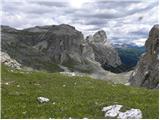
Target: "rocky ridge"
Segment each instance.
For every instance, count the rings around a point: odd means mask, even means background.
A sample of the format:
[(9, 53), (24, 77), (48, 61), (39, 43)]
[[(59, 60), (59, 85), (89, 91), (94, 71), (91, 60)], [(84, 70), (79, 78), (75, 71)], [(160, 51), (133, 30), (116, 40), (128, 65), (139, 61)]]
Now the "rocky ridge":
[(130, 78), (129, 82), (130, 80), (131, 85), (136, 86), (140, 86), (150, 88), (158, 88), (159, 84), (159, 25), (154, 25), (150, 32), (149, 31), (149, 36), (145, 44), (145, 45), (147, 52), (142, 55), (139, 62), (136, 67), (133, 73), (131, 74)]
[[(121, 63), (116, 61), (119, 57), (114, 50), (107, 40), (106, 34), (103, 30), (98, 32), (93, 35), (93, 41), (89, 42), (85, 41), (82, 33), (76, 29), (72, 26), (64, 24), (60, 25), (44, 26), (38, 26), (22, 30), (17, 30), (13, 28), (6, 26), (1, 26), (2, 36), (2, 51), (8, 54), (12, 58), (22, 65), (35, 69), (42, 70), (46, 70), (51, 72), (58, 71), (60, 72), (64, 70), (58, 65), (67, 67), (71, 71), (75, 71), (84, 73), (99, 74), (105, 76), (106, 72), (101, 66), (102, 64), (107, 62), (109, 64), (114, 66)], [(105, 41), (108, 44), (104, 45)], [(105, 54), (106, 52), (107, 50), (107, 54)]]

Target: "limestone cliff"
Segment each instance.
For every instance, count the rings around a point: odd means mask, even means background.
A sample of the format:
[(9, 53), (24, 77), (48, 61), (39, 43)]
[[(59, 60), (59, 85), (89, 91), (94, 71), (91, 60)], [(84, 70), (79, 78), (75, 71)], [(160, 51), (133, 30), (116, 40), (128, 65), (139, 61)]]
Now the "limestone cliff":
[(92, 49), (88, 48), (88, 44), (83, 43), (84, 40), (83, 35), (80, 31), (77, 30), (73, 27), (69, 25), (63, 24), (60, 25), (44, 26), (37, 26), (35, 27), (22, 30), (17, 30), (13, 28), (7, 26), (3, 26), (1, 27), (2, 31), (2, 51), (8, 53), (11, 57), (12, 58), (16, 60), (21, 64), (25, 66), (31, 67), (35, 69), (41, 70), (45, 70), (53, 72), (54, 71), (62, 71), (62, 69), (58, 66), (61, 65), (68, 67), (71, 71), (75, 71), (91, 73), (99, 73), (97, 72), (103, 73), (105, 72), (101, 67), (99, 63), (94, 60), (94, 56), (93, 53), (91, 58)]
[(140, 86), (150, 88), (154, 88), (158, 87), (159, 83), (159, 25), (154, 25), (154, 26), (149, 33), (149, 36), (145, 44), (145, 46), (147, 50), (147, 52), (141, 56), (140, 60), (136, 67), (136, 68), (132, 74), (131, 74), (130, 78), (129, 82), (130, 80), (131, 85), (136, 86)]
[(88, 36), (86, 39), (89, 43), (89, 44), (92, 48), (95, 56), (95, 60), (101, 64), (102, 66), (104, 65), (113, 66), (111, 67), (116, 67), (120, 65), (121, 65), (121, 61), (116, 50), (113, 48), (110, 42), (110, 41), (107, 40), (107, 36), (105, 32), (106, 31), (101, 30), (97, 32), (92, 36)]

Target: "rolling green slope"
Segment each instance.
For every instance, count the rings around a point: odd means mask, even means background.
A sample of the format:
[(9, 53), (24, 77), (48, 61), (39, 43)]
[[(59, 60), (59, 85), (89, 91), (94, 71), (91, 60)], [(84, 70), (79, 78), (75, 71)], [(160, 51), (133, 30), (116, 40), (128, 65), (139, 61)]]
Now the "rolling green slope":
[[(45, 119), (52, 118), (70, 118), (68, 117), (75, 118), (104, 118), (104, 113), (100, 110), (105, 106), (116, 104), (121, 104), (125, 106), (125, 108), (134, 108), (141, 109), (143, 114), (143, 118), (158, 118), (158, 90), (150, 90), (142, 88), (136, 88), (122, 85), (114, 84), (105, 81), (97, 80), (92, 79), (88, 77), (73, 77), (65, 76), (61, 74), (57, 73), (35, 72), (25, 72), (13, 70), (2, 65), (2, 72), (1, 70), (2, 76), (1, 85), (2, 95), (2, 108), (1, 112), (2, 118), (47, 118)], [(42, 104), (38, 103), (37, 98), (37, 97), (41, 96), (46, 97), (51, 100), (47, 103)]]

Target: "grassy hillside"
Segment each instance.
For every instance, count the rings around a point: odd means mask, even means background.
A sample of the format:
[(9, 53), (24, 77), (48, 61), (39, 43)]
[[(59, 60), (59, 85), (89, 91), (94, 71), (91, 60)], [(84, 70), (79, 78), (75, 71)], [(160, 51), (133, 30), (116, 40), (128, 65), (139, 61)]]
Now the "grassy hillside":
[[(143, 114), (143, 118), (158, 118), (158, 90), (149, 90), (142, 88), (138, 88), (130, 87), (122, 85), (117, 85), (109, 83), (105, 81), (97, 80), (92, 79), (88, 77), (71, 77), (62, 75), (58, 73), (54, 73), (36, 72), (29, 73), (27, 72), (21, 73), (21, 71), (15, 71), (15, 69), (12, 73), (10, 69), (2, 65), (2, 90), (2, 114), (1, 118), (70, 118), (68, 117), (77, 118), (104, 118), (104, 113), (101, 111), (104, 106), (115, 104), (121, 104), (125, 106), (125, 108), (137, 108), (142, 110)], [(37, 97), (42, 96), (49, 98), (50, 102), (43, 104), (38, 103)]]

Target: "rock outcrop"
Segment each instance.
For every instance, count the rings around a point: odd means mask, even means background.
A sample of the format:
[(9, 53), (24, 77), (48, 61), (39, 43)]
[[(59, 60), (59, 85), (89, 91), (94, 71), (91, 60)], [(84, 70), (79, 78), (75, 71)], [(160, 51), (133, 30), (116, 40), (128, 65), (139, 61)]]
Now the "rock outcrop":
[(71, 71), (75, 71), (91, 73), (104, 73), (106, 72), (102, 69), (100, 64), (94, 60), (94, 55), (92, 50), (93, 49), (89, 47), (89, 45), (84, 42), (83, 34), (70, 25), (62, 24), (61, 25), (57, 25), (37, 27), (30, 28), (22, 30), (17, 30), (13, 28), (11, 28), (7, 26), (2, 26), (2, 51), (8, 53), (11, 57), (12, 58), (16, 60), (21, 64), (25, 66), (35, 68), (33, 69), (52, 71), (50, 72), (59, 71), (63, 71), (59, 65), (60, 63), (60, 65), (68, 67)]
[(2, 63), (9, 67), (16, 69), (21, 69), (21, 64), (19, 63), (15, 60), (10, 57), (7, 53), (3, 52), (0, 53), (1, 55), (0, 54), (1, 58), (1, 63)]
[(145, 45), (147, 52), (141, 56), (139, 63), (137, 64), (136, 68), (132, 74), (131, 74), (129, 82), (134, 86), (140, 86), (150, 88), (154, 88), (158, 87), (159, 83), (159, 25), (154, 25), (154, 26), (149, 33), (149, 36), (145, 44)]
[(111, 43), (107, 40), (107, 36), (105, 32), (106, 31), (101, 30), (97, 32), (93, 35), (93, 38), (92, 36), (88, 36), (86, 39), (86, 42), (87, 40), (89, 44), (92, 48), (94, 53), (95, 59), (98, 62), (103, 66), (105, 65), (106, 67), (107, 65), (112, 67), (115, 68), (120, 65), (121, 65), (121, 61), (116, 50), (112, 47)]
[(82, 33), (76, 29), (72, 26), (64, 24), (59, 25), (39, 26), (22, 30), (17, 30), (13, 28), (6, 26), (1, 26), (2, 36), (2, 51), (9, 54), (8, 55), (22, 65), (28, 67), (38, 70), (46, 70), (50, 72), (60, 72), (64, 71), (62, 68), (63, 66), (68, 68), (70, 72), (75, 72), (90, 73), (97, 77), (97, 73), (99, 78), (106, 75), (106, 71), (101, 67), (105, 64), (114, 68), (121, 64), (121, 62), (117, 52), (112, 46), (107, 39), (106, 33), (102, 30), (97, 32), (92, 36), (89, 37), (85, 40)]

